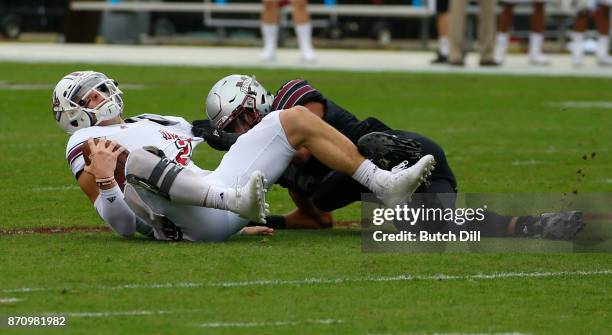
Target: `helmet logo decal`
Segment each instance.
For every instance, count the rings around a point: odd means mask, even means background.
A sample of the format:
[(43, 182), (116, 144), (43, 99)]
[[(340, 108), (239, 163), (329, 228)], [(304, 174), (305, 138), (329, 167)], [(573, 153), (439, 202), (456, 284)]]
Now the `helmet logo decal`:
[(60, 108), (60, 103), (59, 99), (54, 91), (53, 95), (53, 99), (52, 103), (53, 111), (61, 111)]

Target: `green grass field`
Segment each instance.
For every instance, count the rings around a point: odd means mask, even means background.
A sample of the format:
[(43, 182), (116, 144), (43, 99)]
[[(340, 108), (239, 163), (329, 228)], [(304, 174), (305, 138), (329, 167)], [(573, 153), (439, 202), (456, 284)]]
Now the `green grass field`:
[[(128, 240), (107, 232), (51, 234), (0, 234), (0, 316), (54, 314), (68, 315), (67, 328), (8, 328), (0, 324), (0, 334), (158, 334), (259, 334), (280, 333), (303, 334), (399, 334), (468, 333), (600, 334), (612, 333), (612, 256), (603, 253), (491, 254), (363, 254), (358, 229), (336, 228), (322, 231), (278, 231), (271, 238), (238, 236), (223, 244), (160, 243), (141, 239)], [(563, 102), (612, 102), (611, 79), (385, 73), (311, 72), (249, 69), (26, 64), (0, 63), (0, 228), (6, 230), (47, 227), (99, 227), (103, 225), (86, 197), (79, 191), (64, 158), (67, 135), (56, 126), (50, 110), (52, 88), (62, 75), (78, 69), (96, 69), (118, 80), (125, 93), (127, 116), (148, 113), (184, 116), (188, 120), (204, 117), (203, 101), (213, 82), (230, 73), (253, 74), (272, 91), (287, 79), (304, 77), (329, 97), (361, 118), (372, 114), (395, 127), (424, 133), (444, 146), (462, 192), (519, 193), (566, 192), (612, 192), (612, 117), (605, 105), (577, 108)], [(285, 190), (275, 187), (268, 197), (273, 213), (280, 214), (293, 208)], [(202, 168), (213, 168), (222, 155), (202, 144), (193, 157)], [(359, 205), (336, 212), (336, 220), (359, 220)]]

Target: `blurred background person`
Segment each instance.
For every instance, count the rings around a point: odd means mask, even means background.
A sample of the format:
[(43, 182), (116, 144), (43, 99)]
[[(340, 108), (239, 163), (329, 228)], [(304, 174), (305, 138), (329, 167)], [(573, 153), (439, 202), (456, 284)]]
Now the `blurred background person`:
[(503, 0), (502, 3), (503, 8), (500, 16), (495, 49), (494, 58), (497, 63), (502, 64), (505, 60), (509, 42), (509, 36), (508, 32), (512, 24), (514, 8), (515, 4), (528, 3), (532, 3), (533, 9), (531, 17), (531, 31), (529, 35), (529, 46), (528, 55), (529, 63), (533, 65), (550, 65), (549, 59), (542, 54), (542, 46), (544, 39), (543, 33), (545, 26), (545, 3), (548, 0)]
[[(480, 66), (494, 66), (499, 65), (494, 59), (493, 55), (494, 49), (495, 27), (495, 14), (496, 0), (478, 0), (479, 6), (478, 38), (480, 46)], [(463, 49), (465, 31), (466, 9), (469, 0), (450, 0), (450, 21), (449, 40), (450, 44), (449, 57), (449, 64), (457, 66), (463, 66), (465, 57)]]
[(292, 18), (294, 25), (296, 37), (301, 54), (302, 60), (306, 62), (312, 62), (316, 61), (314, 50), (311, 39), (312, 33), (312, 28), (310, 16), (307, 7), (308, 3), (307, 0), (263, 0), (263, 5), (261, 16), (261, 30), (263, 42), (263, 51), (261, 56), (264, 61), (271, 61), (275, 60), (278, 40), (278, 25), (280, 8), (288, 3), (291, 3), (292, 9)]
[(598, 32), (596, 54), (597, 64), (601, 66), (612, 66), (612, 59), (609, 55), (610, 14), (609, 9), (612, 4), (612, 0), (576, 0), (577, 12), (572, 31), (570, 34), (571, 40), (570, 48), (572, 55), (572, 64), (575, 66), (582, 66), (585, 49), (584, 45), (585, 41), (585, 32), (588, 28), (589, 18), (592, 13), (594, 13), (596, 27)]
[(449, 50), (449, 38), (448, 40), (449, 21), (448, 0), (437, 0), (436, 5), (436, 12), (437, 14), (436, 23), (438, 38), (438, 48), (436, 54), (436, 58), (432, 60), (431, 64), (443, 64), (448, 62)]

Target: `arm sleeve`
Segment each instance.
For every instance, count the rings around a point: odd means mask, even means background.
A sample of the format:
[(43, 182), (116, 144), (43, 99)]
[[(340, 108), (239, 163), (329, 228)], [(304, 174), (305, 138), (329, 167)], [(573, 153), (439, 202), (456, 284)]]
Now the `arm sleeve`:
[(100, 194), (94, 203), (94, 206), (100, 216), (113, 231), (125, 237), (131, 237), (137, 231), (137, 219), (134, 213), (128, 206), (124, 199), (124, 196), (117, 184), (116, 186), (111, 189), (105, 190), (100, 190)]
[(69, 143), (67, 148), (66, 155), (67, 162), (72, 172), (77, 180), (79, 176), (82, 171), (83, 171), (85, 164), (82, 147), (85, 142), (79, 142), (75, 144)]

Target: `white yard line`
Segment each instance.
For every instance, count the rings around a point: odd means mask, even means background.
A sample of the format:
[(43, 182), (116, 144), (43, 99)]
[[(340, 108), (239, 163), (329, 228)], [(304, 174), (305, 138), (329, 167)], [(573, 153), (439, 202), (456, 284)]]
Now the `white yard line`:
[(513, 332), (490, 332), (474, 333), (452, 332), (447, 332), (441, 333), (435, 332), (433, 333), (368, 333), (368, 335), (531, 335), (531, 333)]
[[(195, 327), (206, 328), (249, 328), (258, 327), (281, 326), (295, 326), (311, 324), (326, 325), (330, 325), (343, 323), (343, 320), (335, 319), (306, 319), (304, 320), (288, 320), (266, 321), (245, 321), (223, 322), (207, 322), (194, 325)], [(102, 318), (123, 317), (146, 316), (181, 314), (193, 314), (202, 310), (194, 309), (196, 310), (143, 310), (121, 311), (80, 312), (45, 312), (40, 314), (51, 316), (64, 316), (74, 318)]]
[(15, 298), (0, 298), (0, 304), (14, 303), (18, 302), (23, 301), (23, 299)]
[[(292, 286), (337, 284), (367, 282), (392, 282), (415, 281), (460, 281), (483, 280), (491, 280), (513, 278), (542, 278), (576, 276), (605, 276), (612, 275), (612, 269), (604, 269), (602, 270), (579, 271), (545, 272), (501, 272), (486, 274), (460, 275), (448, 275), (444, 274), (428, 275), (409, 275), (409, 274), (393, 276), (370, 277), (354, 278), (310, 278), (290, 280), (269, 279), (246, 281), (234, 281), (213, 283), (195, 282), (164, 283), (144, 284), (130, 284), (111, 286), (77, 286), (73, 289), (112, 290), (145, 289), (220, 287), (228, 288), (235, 287), (268, 286)], [(57, 291), (65, 289), (71, 290), (71, 287), (40, 287), (36, 288), (22, 287), (23, 288), (4, 289), (0, 290), (0, 293), (23, 293), (47, 291)]]
[(512, 164), (514, 166), (518, 166), (533, 165), (537, 165), (545, 163), (542, 161), (534, 160), (529, 160), (523, 161), (515, 160), (517, 161), (513, 161)]
[(41, 187), (31, 188), (30, 190), (33, 192), (47, 192), (60, 191), (75, 190), (79, 189), (79, 187), (75, 185), (67, 185), (63, 186), (57, 186)]
[(197, 327), (206, 328), (248, 328), (259, 327), (282, 326), (294, 326), (310, 324), (330, 325), (343, 323), (343, 320), (331, 319), (310, 319), (306, 320), (293, 320), (271, 321), (249, 322), (216, 322), (204, 323), (196, 325)]
[(46, 313), (42, 314), (49, 315), (64, 315), (70, 317), (95, 317), (104, 318), (111, 317), (134, 316), (139, 316), (162, 315), (182, 313), (192, 313), (198, 310), (136, 310), (134, 311), (114, 311), (92, 312), (68, 312)]
[[(56, 84), (47, 84), (41, 83), (43, 84), (25, 83), (9, 83), (5, 81), (0, 81), (0, 91), (5, 90), (15, 91), (38, 90), (53, 90)], [(124, 89), (137, 90), (141, 90), (145, 88), (145, 85), (139, 84), (121, 84), (123, 90)]]
[(544, 103), (544, 106), (551, 107), (556, 107), (574, 109), (612, 109), (612, 101), (561, 101), (559, 102), (548, 102)]

